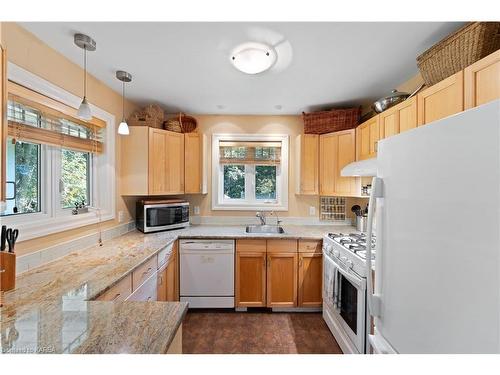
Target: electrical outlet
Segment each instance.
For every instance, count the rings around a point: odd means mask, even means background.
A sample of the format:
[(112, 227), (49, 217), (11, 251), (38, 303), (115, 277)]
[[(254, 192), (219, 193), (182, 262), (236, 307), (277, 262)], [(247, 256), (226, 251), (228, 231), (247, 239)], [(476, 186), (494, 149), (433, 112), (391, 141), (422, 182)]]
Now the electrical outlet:
[(316, 207), (312, 206), (310, 206), (309, 209), (309, 215), (312, 216), (316, 215)]
[(198, 206), (194, 206), (194, 215), (200, 215), (200, 207)]
[(123, 211), (119, 211), (118, 214), (118, 219), (119, 223), (121, 223), (125, 221), (125, 212)]

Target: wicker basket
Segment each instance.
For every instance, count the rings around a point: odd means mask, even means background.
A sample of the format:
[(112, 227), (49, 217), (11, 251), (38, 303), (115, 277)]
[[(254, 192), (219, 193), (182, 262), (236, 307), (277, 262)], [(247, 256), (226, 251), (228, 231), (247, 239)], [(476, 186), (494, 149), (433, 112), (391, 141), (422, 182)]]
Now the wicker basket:
[(310, 113), (303, 113), (304, 129), (304, 134), (323, 134), (331, 132), (350, 129), (355, 127), (358, 125), (361, 112), (361, 108), (339, 109), (334, 109), (329, 111), (325, 111)]
[(157, 128), (162, 128), (164, 120), (164, 112), (162, 108), (157, 105), (151, 104), (141, 110), (137, 111), (129, 118), (128, 122), (130, 126), (147, 126)]
[(167, 130), (182, 133), (188, 133), (192, 132), (196, 129), (197, 125), (197, 121), (194, 117), (186, 115), (180, 112), (177, 117), (169, 119), (164, 122), (164, 128)]
[(450, 76), (497, 50), (500, 49), (500, 22), (474, 22), (466, 25), (450, 35), (417, 57), (417, 64), (420, 70), (426, 85), (430, 86)]

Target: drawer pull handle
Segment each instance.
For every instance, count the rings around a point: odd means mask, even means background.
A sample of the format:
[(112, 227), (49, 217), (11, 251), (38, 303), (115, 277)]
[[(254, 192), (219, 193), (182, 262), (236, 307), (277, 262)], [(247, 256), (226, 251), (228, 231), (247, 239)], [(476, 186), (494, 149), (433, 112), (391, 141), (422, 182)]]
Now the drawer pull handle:
[(151, 296), (147, 298), (147, 300), (148, 302), (152, 300), (152, 297)]
[(152, 267), (149, 267), (144, 273), (143, 271), (143, 276), (149, 273), (152, 269)]
[(111, 300), (114, 301), (119, 297), (121, 296), (121, 293), (117, 293), (113, 299)]

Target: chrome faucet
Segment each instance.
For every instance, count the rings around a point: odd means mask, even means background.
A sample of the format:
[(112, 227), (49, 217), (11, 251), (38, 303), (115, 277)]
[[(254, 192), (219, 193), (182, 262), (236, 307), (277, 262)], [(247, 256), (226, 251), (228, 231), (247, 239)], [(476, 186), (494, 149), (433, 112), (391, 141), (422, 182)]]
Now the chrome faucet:
[(266, 225), (266, 218), (264, 213), (262, 212), (256, 212), (256, 217), (258, 217), (260, 219), (261, 225)]
[(276, 225), (279, 226), (281, 224), (282, 220), (280, 220), (278, 214), (274, 211), (272, 211), (271, 214), (272, 215), (276, 217)]

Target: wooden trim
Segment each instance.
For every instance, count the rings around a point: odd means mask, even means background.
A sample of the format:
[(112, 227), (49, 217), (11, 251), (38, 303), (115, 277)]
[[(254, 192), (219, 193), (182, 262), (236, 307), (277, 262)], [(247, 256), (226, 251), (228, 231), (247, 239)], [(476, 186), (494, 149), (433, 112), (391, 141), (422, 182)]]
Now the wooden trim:
[[(464, 109), (469, 109), (477, 106), (477, 89), (476, 74), (480, 71), (495, 64), (500, 64), (500, 50), (497, 51), (472, 64), (464, 69)], [(500, 90), (500, 72), (496, 76), (496, 81), (488, 82), (489, 88), (497, 86), (497, 94)]]
[(8, 96), (13, 98), (13, 100), (18, 100), (22, 103), (52, 115), (67, 119), (68, 120), (91, 129), (95, 127), (100, 128), (106, 128), (106, 122), (95, 117), (88, 121), (83, 121), (78, 118), (76, 109), (51, 98), (22, 86), (11, 81), (8, 81), (7, 86)]
[(8, 135), (17, 140), (23, 140), (29, 142), (37, 143), (66, 148), (85, 152), (100, 153), (103, 151), (103, 146), (101, 142), (75, 137), (45, 129), (17, 123), (8, 120)]
[(283, 239), (271, 239), (267, 240), (267, 252), (270, 253), (296, 253), (297, 251), (297, 240)]
[(236, 251), (239, 252), (254, 252), (265, 253), (266, 251), (266, 240), (264, 239), (237, 239), (236, 242)]

